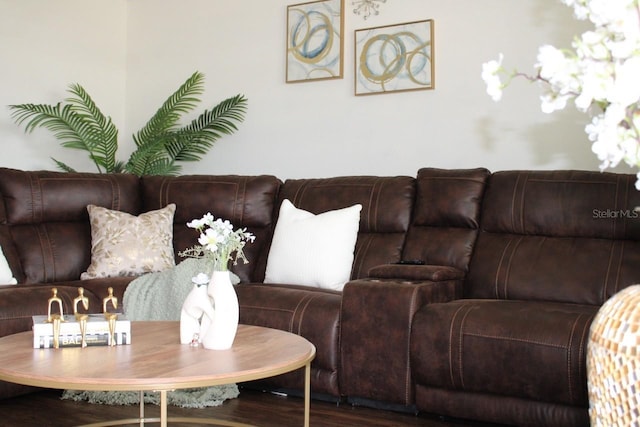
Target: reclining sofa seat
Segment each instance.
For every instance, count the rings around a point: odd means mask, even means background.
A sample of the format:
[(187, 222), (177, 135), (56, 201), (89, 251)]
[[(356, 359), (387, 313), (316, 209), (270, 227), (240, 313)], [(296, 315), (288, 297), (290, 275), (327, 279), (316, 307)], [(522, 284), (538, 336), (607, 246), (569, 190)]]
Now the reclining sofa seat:
[[(20, 285), (0, 286), (0, 313), (4, 314), (0, 322), (0, 336), (32, 329), (32, 315), (46, 313), (48, 300), (51, 296), (51, 288), (56, 287), (65, 307), (71, 307), (79, 286), (84, 287), (92, 309), (100, 308), (108, 286), (114, 287), (114, 295), (121, 298), (127, 284), (134, 278), (119, 278), (79, 280), (80, 274), (87, 269), (91, 260), (91, 235), (86, 204), (94, 204), (138, 215), (141, 211), (141, 201), (139, 195), (138, 178), (131, 175), (70, 174), (44, 171), (30, 172), (1, 168), (0, 173), (0, 192), (2, 199), (0, 206), (0, 242), (13, 273)], [(42, 302), (25, 305), (25, 301)]]
[[(0, 336), (31, 330), (32, 315), (47, 313), (47, 302), (54, 286), (66, 309), (72, 307), (73, 300), (78, 294), (78, 287), (84, 287), (91, 312), (99, 312), (108, 287), (113, 287), (115, 296), (121, 299), (127, 284), (134, 278), (128, 277), (86, 280), (79, 280), (80, 274), (88, 268), (91, 256), (91, 234), (86, 206), (90, 203), (138, 215), (141, 211), (141, 201), (139, 195), (138, 178), (131, 175), (70, 174), (44, 171), (29, 172), (0, 167), (0, 244), (19, 285), (0, 285)], [(34, 389), (0, 381), (0, 396), (9, 396), (23, 393)]]
[[(367, 276), (370, 269), (378, 265), (392, 263), (399, 261), (409, 223), (415, 195), (415, 178), (406, 176), (389, 177), (353, 176), (321, 179), (291, 179), (284, 182), (278, 195), (277, 210), (284, 199), (288, 199), (298, 208), (317, 214), (332, 210), (344, 208), (359, 203), (362, 207), (351, 278), (358, 279)], [(317, 350), (311, 373), (311, 390), (315, 397), (337, 400), (343, 396), (340, 381), (340, 333), (342, 292), (292, 284), (264, 284), (261, 279), (256, 283), (246, 283), (236, 287), (240, 305), (240, 322), (280, 329), (304, 336), (316, 346)], [(252, 384), (289, 393), (298, 393), (303, 390), (304, 378), (302, 371), (297, 371)]]
[[(255, 243), (247, 246), (246, 255), (252, 262), (232, 267), (242, 280), (249, 282), (264, 276), (264, 264), (259, 261), (268, 247), (268, 241), (272, 232), (274, 204), (281, 181), (273, 176), (225, 176), (187, 175), (178, 177), (154, 176), (140, 178), (134, 175), (124, 174), (67, 173), (44, 171), (28, 171), (0, 168), (0, 244), (19, 285), (0, 285), (0, 336), (30, 330), (32, 325), (32, 315), (45, 313), (52, 288), (56, 287), (65, 307), (72, 307), (72, 301), (78, 294), (77, 287), (83, 287), (88, 298), (90, 312), (99, 312), (108, 287), (114, 287), (114, 294), (121, 302), (127, 285), (136, 277), (116, 277), (79, 280), (80, 275), (91, 263), (91, 228), (86, 206), (92, 204), (136, 215), (151, 210), (163, 208), (170, 203), (177, 203), (173, 227), (173, 241), (176, 263), (182, 261), (179, 252), (197, 243), (197, 232), (187, 227), (186, 223), (209, 212), (233, 222), (235, 227), (246, 227), (257, 236)], [(33, 389), (0, 381), (0, 396), (5, 397), (23, 393)]]
[(464, 299), (425, 305), (416, 312), (411, 335), (411, 357), (418, 409), (432, 413), (519, 426), (584, 426), (589, 424), (586, 373), (586, 350), (589, 328), (595, 314), (604, 301), (623, 288), (640, 281), (640, 219), (632, 209), (640, 204), (640, 193), (634, 187), (635, 176), (581, 171), (507, 171), (495, 173), (490, 177), (482, 206), (481, 227), (464, 285)]
[(141, 195), (144, 211), (160, 209), (171, 203), (176, 203), (176, 210), (174, 215), (173, 242), (177, 264), (185, 259), (179, 256), (179, 252), (197, 244), (198, 235), (197, 231), (186, 226), (188, 222), (200, 218), (207, 213), (211, 213), (214, 217), (229, 220), (235, 228), (246, 228), (256, 236), (255, 242), (245, 245), (244, 252), (249, 262), (238, 261), (237, 265), (230, 266), (231, 270), (240, 277), (241, 282), (254, 282), (263, 280), (266, 262), (265, 258), (274, 225), (273, 217), (275, 202), (281, 183), (275, 176), (269, 175), (246, 176), (232, 175), (185, 175), (181, 176), (146, 176), (141, 178)]
[(490, 172), (485, 168), (448, 170), (433, 168), (423, 168), (418, 171), (416, 182), (416, 196), (410, 225), (402, 254), (402, 261), (421, 261), (425, 265), (379, 265), (369, 271), (369, 277), (351, 281), (345, 286), (342, 309), (341, 379), (344, 393), (353, 404), (405, 411), (415, 411), (415, 403), (409, 347), (413, 316), (417, 309), (427, 303), (448, 301), (462, 297), (462, 283), (468, 268), (479, 227), (480, 208), (485, 187)]

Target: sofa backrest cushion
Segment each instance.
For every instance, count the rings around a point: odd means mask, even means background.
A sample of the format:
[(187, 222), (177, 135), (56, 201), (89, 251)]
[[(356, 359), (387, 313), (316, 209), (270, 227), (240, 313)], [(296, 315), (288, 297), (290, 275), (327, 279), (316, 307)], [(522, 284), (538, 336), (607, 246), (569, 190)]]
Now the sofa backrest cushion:
[(174, 249), (177, 263), (183, 260), (177, 253), (197, 244), (198, 234), (195, 230), (187, 227), (187, 222), (200, 218), (209, 211), (215, 217), (229, 220), (235, 228), (245, 227), (256, 236), (255, 242), (246, 244), (244, 252), (250, 262), (244, 265), (241, 260), (232, 269), (245, 282), (261, 282), (264, 278), (267, 251), (275, 223), (273, 219), (275, 200), (281, 183), (279, 179), (271, 175), (249, 176), (225, 175), (185, 175), (177, 177), (159, 176), (147, 176), (142, 178), (142, 195), (144, 210), (160, 209), (170, 203), (176, 203), (176, 211), (174, 217)]
[(490, 172), (485, 168), (467, 169), (450, 169), (422, 168), (417, 173), (417, 195), (411, 224), (403, 253), (403, 260), (419, 260), (431, 265), (442, 265), (454, 267), (463, 271), (467, 271), (479, 227), (480, 215), (483, 195)]
[(91, 233), (87, 205), (91, 204), (138, 215), (141, 207), (138, 176), (122, 174), (99, 174), (40, 171), (22, 171), (0, 167), (0, 242), (15, 275), (20, 283), (46, 283), (77, 280), (91, 262)]
[(349, 176), (341, 177), (310, 179), (290, 179), (285, 181), (279, 194), (277, 208), (284, 199), (288, 199), (298, 208), (317, 214), (361, 204), (362, 208), (351, 278), (356, 279), (366, 277), (371, 268), (380, 265), (399, 261), (407, 230), (408, 230), (415, 193), (415, 179), (407, 176), (386, 177), (374, 176)]
[(640, 214), (633, 209), (640, 205), (640, 193), (634, 187), (635, 175), (581, 171), (504, 171), (494, 173), (489, 180), (483, 203), (480, 234), (476, 243), (465, 290), (467, 297), (533, 300), (544, 300), (599, 305), (619, 290), (640, 281)]

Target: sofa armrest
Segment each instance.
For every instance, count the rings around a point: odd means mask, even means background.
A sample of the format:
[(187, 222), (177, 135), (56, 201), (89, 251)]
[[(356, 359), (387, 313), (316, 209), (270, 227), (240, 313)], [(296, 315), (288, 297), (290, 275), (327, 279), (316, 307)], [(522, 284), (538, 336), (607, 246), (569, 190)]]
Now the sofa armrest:
[[(341, 320), (341, 390), (356, 404), (358, 399), (388, 402), (403, 406), (413, 406), (414, 397), (409, 354), (410, 336), (413, 318), (416, 311), (425, 304), (449, 301), (460, 297), (462, 293), (462, 279), (435, 281), (426, 280), (416, 281), (382, 278), (378, 279), (368, 278), (348, 282), (343, 289)], [(410, 274), (419, 271), (427, 271), (426, 266), (392, 266), (388, 268), (403, 268)], [(381, 267), (380, 272), (388, 271)]]
[(385, 264), (371, 268), (368, 277), (378, 279), (388, 279), (418, 281), (443, 282), (453, 280), (463, 280), (465, 273), (461, 270), (454, 267), (439, 265), (420, 265), (398, 264)]

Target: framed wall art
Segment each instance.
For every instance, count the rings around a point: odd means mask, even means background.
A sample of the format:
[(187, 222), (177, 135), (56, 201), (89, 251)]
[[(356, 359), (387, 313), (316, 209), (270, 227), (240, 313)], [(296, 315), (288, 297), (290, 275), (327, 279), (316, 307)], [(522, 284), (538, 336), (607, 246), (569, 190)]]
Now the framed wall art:
[(405, 91), (434, 89), (434, 20), (419, 21), (373, 28), (355, 30), (355, 95), (365, 95)]
[(286, 82), (288, 83), (343, 78), (343, 55), (344, 41), (343, 37), (344, 25), (344, 0), (322, 0), (287, 6), (287, 35), (286, 58)]

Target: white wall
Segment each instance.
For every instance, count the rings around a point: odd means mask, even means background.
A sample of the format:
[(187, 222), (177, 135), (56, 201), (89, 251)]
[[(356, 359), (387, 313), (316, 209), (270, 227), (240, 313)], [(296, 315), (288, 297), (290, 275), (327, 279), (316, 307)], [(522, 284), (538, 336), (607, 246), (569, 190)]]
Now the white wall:
[[(481, 64), (503, 52), (507, 65), (531, 72), (539, 45), (546, 43), (568, 47), (573, 36), (586, 27), (572, 18), (572, 10), (555, 0), (389, 0), (380, 7), (381, 14), (366, 20), (352, 13), (351, 0), (345, 0), (345, 79), (291, 84), (285, 84), (286, 5), (300, 2), (281, 0), (0, 0), (0, 54), (4, 65), (0, 69), (0, 105), (28, 102), (54, 102), (63, 98), (67, 83), (81, 82), (105, 112), (111, 115), (121, 131), (120, 157), (127, 158), (132, 149), (131, 134), (138, 130), (163, 102), (196, 69), (206, 74), (206, 88), (200, 110), (240, 92), (249, 98), (248, 116), (235, 135), (221, 139), (202, 162), (184, 165), (183, 173), (274, 174), (282, 178), (315, 177), (353, 174), (414, 175), (420, 166), (459, 168), (483, 166), (493, 170), (520, 168), (540, 169), (557, 168), (597, 169), (598, 163), (582, 130), (588, 118), (572, 109), (548, 116), (539, 111), (539, 88), (522, 80), (516, 82), (506, 91), (503, 101), (495, 104), (486, 94), (480, 75)], [(436, 90), (354, 97), (354, 29), (420, 20), (435, 19)], [(92, 170), (89, 161), (60, 147), (45, 130), (27, 136), (12, 122), (7, 109), (0, 108), (0, 145), (10, 152), (0, 160), (0, 165), (27, 169), (52, 168), (48, 156), (70, 159), (82, 170)]]
[(84, 87), (104, 113), (111, 116), (119, 127), (124, 123), (125, 104), (126, 42), (126, 3), (122, 0), (0, 0), (0, 146), (2, 151), (0, 166), (28, 169), (55, 169), (51, 156), (85, 171), (95, 171), (94, 165), (78, 152), (61, 148), (51, 133), (43, 129), (27, 135), (12, 120), (7, 106), (12, 104), (35, 103), (55, 104), (70, 95), (67, 90), (69, 84), (78, 83)]

